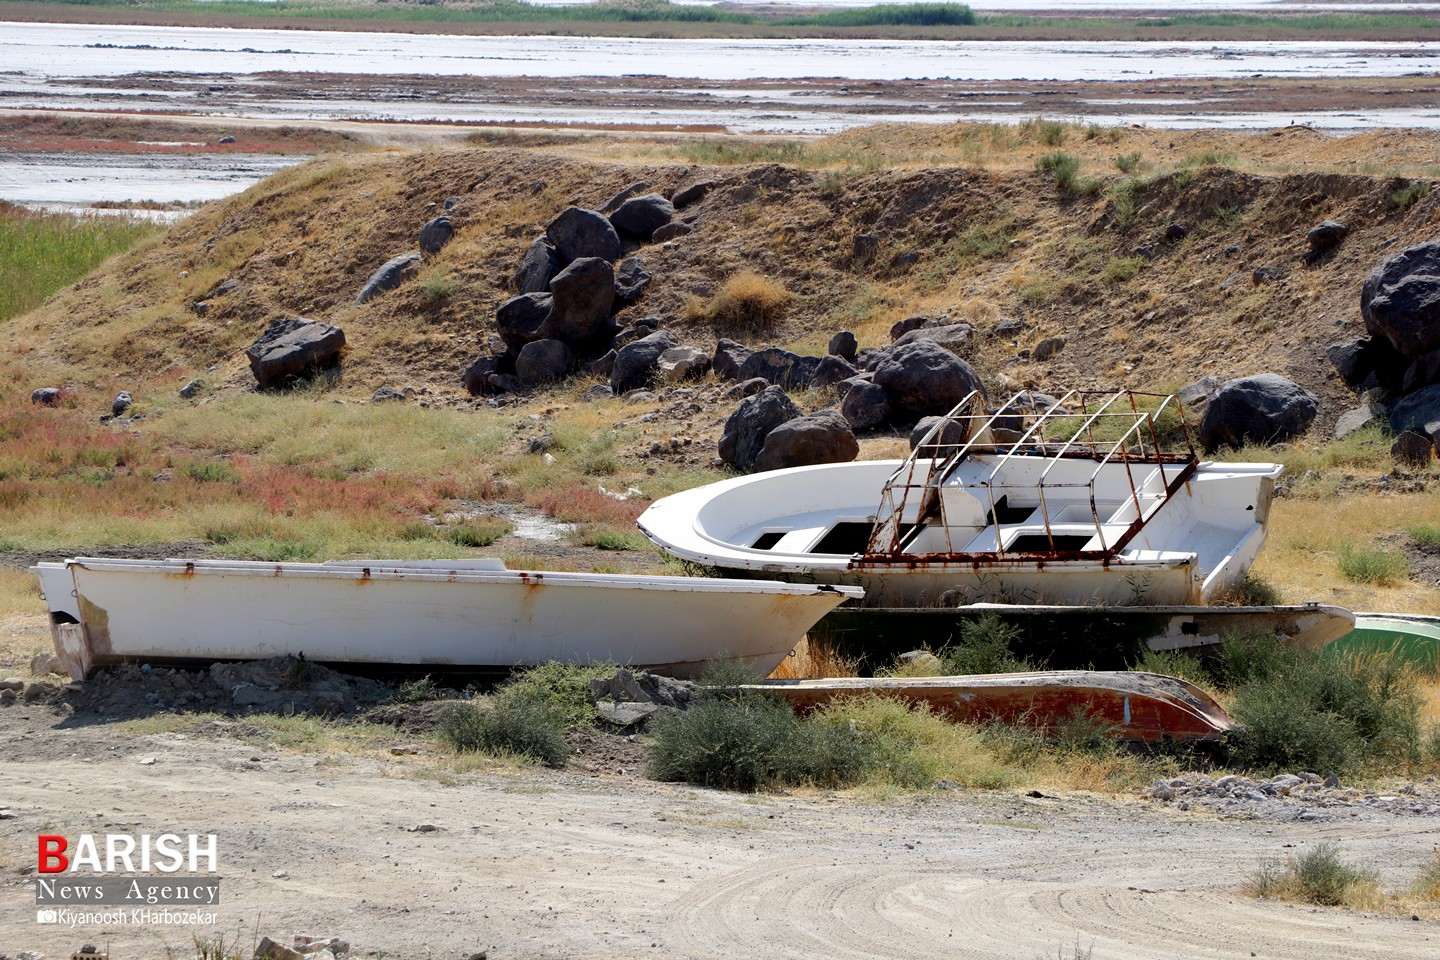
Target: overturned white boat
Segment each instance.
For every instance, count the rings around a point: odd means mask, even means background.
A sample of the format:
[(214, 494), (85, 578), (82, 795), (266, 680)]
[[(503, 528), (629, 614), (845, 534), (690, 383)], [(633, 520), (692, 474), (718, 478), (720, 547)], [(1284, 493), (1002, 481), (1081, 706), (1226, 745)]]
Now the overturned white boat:
[(351, 561), (317, 564), (175, 559), (160, 561), (78, 558), (34, 567), (48, 603), (57, 654), (72, 677), (82, 679), (95, 667), (128, 660), (167, 662), (261, 659), (292, 654), (332, 664), (407, 665), (473, 669), (506, 669), (549, 662), (625, 664), (679, 677), (695, 676), (712, 664), (737, 663), (762, 676), (773, 670), (817, 620), (843, 600), (861, 595), (858, 589), (743, 580), (506, 570), (501, 561)]
[(1275, 481), (1284, 469), (1277, 464), (1200, 462), (1177, 398), (1124, 391), (1073, 391), (1037, 404), (1029, 394), (1016, 394), (992, 414), (985, 411), (983, 394), (972, 393), (936, 424), (908, 459), (796, 467), (726, 480), (657, 500), (638, 520), (648, 538), (679, 558), (717, 568), (725, 574), (863, 586), (870, 606), (952, 606), (981, 602), (1044, 604), (1204, 604), (1239, 583), (1264, 541)]

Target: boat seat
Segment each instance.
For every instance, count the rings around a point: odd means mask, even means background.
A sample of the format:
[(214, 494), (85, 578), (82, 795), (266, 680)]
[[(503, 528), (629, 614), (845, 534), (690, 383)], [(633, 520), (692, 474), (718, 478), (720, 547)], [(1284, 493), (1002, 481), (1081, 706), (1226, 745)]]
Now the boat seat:
[(810, 549), (825, 533), (829, 529), (828, 525), (795, 528), (786, 533), (769, 549), (773, 552), (780, 553), (808, 553)]

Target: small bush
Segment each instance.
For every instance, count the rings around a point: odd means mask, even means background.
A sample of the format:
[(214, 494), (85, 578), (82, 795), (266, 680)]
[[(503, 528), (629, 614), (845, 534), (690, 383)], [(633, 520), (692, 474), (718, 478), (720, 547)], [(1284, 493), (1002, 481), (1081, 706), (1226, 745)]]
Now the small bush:
[(1097, 756), (1113, 756), (1118, 750), (1116, 738), (1118, 731), (1115, 725), (1101, 718), (1085, 707), (1078, 704), (1072, 707), (1068, 716), (1056, 724), (1051, 733), (1054, 746), (1063, 753)]
[(1415, 545), (1422, 547), (1435, 547), (1440, 546), (1440, 525), (1432, 524), (1415, 524), (1406, 526), (1405, 531)]
[(1261, 865), (1251, 877), (1248, 889), (1253, 896), (1284, 899), (1325, 906), (1361, 905), (1374, 901), (1378, 895), (1378, 881), (1373, 873), (1356, 869), (1344, 863), (1336, 846), (1329, 843), (1321, 843), (1311, 850), (1295, 858), (1283, 868), (1272, 861)]
[(496, 518), (483, 518), (477, 521), (452, 525), (445, 530), (445, 538), (457, 546), (472, 548), (488, 547), (511, 531), (513, 527), (509, 522)]
[(1209, 150), (1187, 155), (1181, 162), (1181, 167), (1192, 170), (1210, 167), (1226, 167), (1234, 163), (1235, 155), (1231, 153), (1217, 150)]
[(1116, 156), (1114, 162), (1117, 169), (1126, 174), (1133, 174), (1141, 171), (1145, 161), (1139, 151), (1128, 154)]
[(1148, 262), (1142, 257), (1118, 257), (1108, 261), (1101, 272), (1101, 280), (1108, 284), (1115, 284), (1128, 281), (1137, 276), (1144, 268)]
[(1426, 182), (1413, 182), (1397, 190), (1391, 196), (1391, 202), (1398, 210), (1406, 210), (1427, 196), (1430, 190), (1430, 184)]
[(961, 626), (959, 640), (941, 651), (940, 655), (946, 675), (964, 675), (1025, 672), (1035, 669), (1034, 665), (1013, 653), (1012, 646), (1022, 633), (1017, 625), (1009, 623), (994, 613), (987, 613), (975, 619), (965, 621)]
[(578, 531), (580, 543), (600, 550), (613, 551), (643, 551), (649, 549), (651, 543), (639, 533), (592, 526), (587, 526)]
[(452, 273), (447, 270), (429, 273), (420, 280), (419, 288), (424, 299), (431, 303), (439, 303), (450, 299), (457, 291), (458, 285)]
[(1037, 117), (1022, 122), (1019, 131), (1023, 139), (1030, 140), (1037, 140), (1048, 146), (1059, 146), (1064, 143), (1068, 132), (1068, 125), (1062, 121), (1051, 120), (1041, 117)]
[(1384, 586), (1406, 578), (1409, 573), (1408, 563), (1403, 554), (1376, 547), (1358, 547), (1346, 541), (1337, 549), (1336, 560), (1341, 574), (1347, 579), (1356, 582)]
[(1241, 580), (1212, 601), (1212, 605), (1225, 606), (1274, 606), (1283, 602), (1280, 592), (1271, 584), (1248, 571)]
[(1440, 903), (1440, 849), (1437, 849), (1426, 867), (1419, 875), (1414, 885), (1414, 895), (1423, 902), (1432, 903)]
[(457, 703), (441, 716), (440, 737), (456, 752), (480, 752), (529, 758), (553, 767), (562, 767), (570, 751), (565, 739), (566, 723), (564, 714), (548, 701), (518, 687), (502, 689), (487, 709), (476, 703)]
[(237, 484), (241, 483), (241, 477), (232, 465), (227, 462), (219, 461), (206, 461), (188, 464), (184, 469), (185, 475), (201, 483), (224, 483)]
[(752, 791), (802, 783), (833, 787), (850, 785), (863, 779), (873, 760), (870, 746), (847, 728), (802, 720), (784, 703), (766, 695), (745, 695), (731, 698), (710, 698), (656, 724), (655, 739), (648, 771), (652, 778), (735, 790)]
[(1036, 171), (1049, 175), (1061, 192), (1069, 192), (1075, 187), (1080, 166), (1079, 159), (1071, 155), (1057, 151), (1038, 158), (1036, 162)]
[(687, 300), (683, 310), (687, 318), (707, 322), (721, 329), (756, 333), (768, 330), (780, 319), (793, 296), (779, 284), (752, 271), (744, 270), (728, 278), (711, 299), (703, 302), (693, 297)]
[(591, 681), (608, 677), (614, 674), (617, 668), (614, 664), (575, 665), (550, 662), (527, 670), (511, 678), (503, 689), (521, 691), (527, 697), (548, 702), (562, 717), (569, 728), (579, 728), (593, 725), (594, 709), (590, 688)]
[(397, 687), (392, 699), (401, 703), (414, 703), (440, 699), (440, 690), (429, 675), (418, 679), (404, 682)]

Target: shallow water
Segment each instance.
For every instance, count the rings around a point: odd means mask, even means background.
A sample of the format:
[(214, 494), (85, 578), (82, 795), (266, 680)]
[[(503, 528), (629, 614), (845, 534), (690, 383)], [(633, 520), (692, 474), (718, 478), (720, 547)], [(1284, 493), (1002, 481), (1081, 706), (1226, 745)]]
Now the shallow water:
[(0, 152), (0, 198), (25, 205), (54, 209), (101, 202), (153, 201), (162, 203), (206, 201), (233, 194), (274, 173), (306, 158), (290, 156), (250, 155), (129, 155), (17, 154)]
[(554, 77), (648, 75), (724, 80), (767, 78), (840, 77), (855, 79), (1098, 80), (1265, 76), (1392, 76), (1440, 71), (1440, 43), (1283, 42), (1173, 43), (1093, 42), (970, 42), (865, 40), (690, 40), (572, 37), (471, 37), (347, 32), (0, 23), (0, 66), (30, 78), (104, 77), (159, 70), (177, 74), (253, 73), (271, 71), (383, 74)]

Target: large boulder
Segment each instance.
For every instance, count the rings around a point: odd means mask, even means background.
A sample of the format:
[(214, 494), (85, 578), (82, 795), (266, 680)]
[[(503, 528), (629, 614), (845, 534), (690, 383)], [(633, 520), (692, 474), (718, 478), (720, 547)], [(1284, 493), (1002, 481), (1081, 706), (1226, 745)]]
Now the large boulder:
[(52, 387), (42, 387), (31, 391), (30, 402), (35, 405), (50, 406), (58, 406), (62, 396), (61, 389)]
[(1305, 431), (1317, 416), (1319, 400), (1308, 390), (1277, 374), (1267, 373), (1224, 382), (1206, 407), (1199, 429), (1199, 439), (1208, 452), (1223, 446), (1239, 447), (1248, 442), (1265, 444), (1287, 439)]
[(648, 181), (637, 181), (623, 188), (603, 205), (599, 208), (599, 212), (608, 216), (620, 207), (626, 201), (645, 192), (651, 188)]
[(1440, 443), (1440, 384), (1421, 389), (1403, 398), (1392, 405), (1390, 417), (1392, 429), (1397, 434), (1410, 430), (1425, 434)]
[(921, 340), (929, 340), (957, 355), (970, 352), (974, 328), (969, 323), (954, 323), (935, 326), (922, 326), (904, 333), (894, 342), (894, 346), (901, 346)]
[(847, 330), (842, 330), (833, 335), (829, 342), (827, 350), (828, 355), (836, 355), (852, 363), (856, 360), (858, 348), (858, 341), (855, 335)]
[(739, 379), (743, 363), (754, 352), (738, 342), (721, 337), (718, 341), (712, 360), (712, 368), (720, 379), (728, 381)]
[(557, 251), (547, 238), (541, 237), (533, 241), (511, 277), (511, 286), (521, 294), (548, 292), (550, 282), (564, 267)]
[(737, 378), (744, 380), (762, 376), (771, 383), (786, 389), (804, 389), (809, 387), (822, 358), (803, 357), (781, 348), (772, 347), (753, 352), (741, 363)]
[(610, 216), (610, 222), (618, 232), (648, 241), (659, 227), (669, 223), (674, 216), (675, 209), (671, 202), (660, 195), (652, 193), (644, 196), (634, 197), (623, 202)]
[(841, 404), (841, 413), (854, 430), (859, 431), (874, 429), (887, 421), (891, 413), (891, 406), (889, 396), (883, 388), (869, 381), (853, 378)]
[(715, 185), (712, 180), (692, 184), (676, 190), (671, 197), (671, 203), (677, 209), (682, 209), (703, 199)]
[(661, 376), (668, 381), (677, 381), (693, 377), (703, 377), (710, 369), (711, 359), (708, 353), (696, 346), (678, 346), (667, 350), (658, 357), (657, 367)]
[(628, 391), (648, 387), (654, 378), (659, 359), (666, 351), (679, 345), (675, 337), (667, 331), (662, 330), (625, 345), (616, 354), (610, 378), (611, 389), (618, 396)]
[(800, 417), (801, 412), (780, 387), (772, 385), (752, 396), (745, 398), (727, 420), (718, 445), (719, 454), (723, 461), (735, 469), (744, 472), (752, 471), (770, 433), (782, 424)]
[(1387, 338), (1403, 356), (1412, 360), (1440, 347), (1440, 241), (1432, 241), (1405, 250), (1383, 261), (1365, 280), (1361, 294), (1361, 310), (1368, 331), (1373, 335)]
[(422, 253), (432, 255), (436, 254), (449, 242), (453, 235), (453, 224), (449, 216), (440, 216), (429, 221), (422, 226), (419, 237), (419, 245)]
[(422, 258), (420, 252), (411, 252), (394, 257), (387, 261), (371, 275), (355, 299), (357, 304), (365, 304), (381, 293), (399, 286), (401, 282), (415, 273)]
[(615, 293), (615, 278), (613, 268), (607, 260), (597, 257), (586, 257), (574, 261), (552, 280), (550, 286), (552, 301), (550, 312), (541, 328), (546, 338), (562, 340), (578, 350), (598, 344), (603, 337), (614, 332), (610, 321)]
[(921, 339), (892, 347), (875, 369), (874, 383), (885, 390), (893, 406), (916, 417), (947, 412), (973, 391), (984, 392), (979, 376), (970, 366), (954, 354), (930, 340)]
[(769, 432), (755, 461), (755, 470), (762, 471), (805, 465), (854, 461), (859, 454), (859, 445), (845, 417), (832, 410), (824, 410), (813, 414), (799, 417), (782, 423)]
[(345, 336), (341, 328), (300, 318), (283, 318), (272, 322), (261, 335), (246, 351), (251, 369), (261, 389), (281, 388), (312, 371), (322, 369), (332, 364), (345, 344)]
[(1380, 404), (1372, 403), (1365, 403), (1340, 415), (1334, 428), (1333, 435), (1335, 440), (1340, 440), (1374, 423), (1384, 422), (1388, 417), (1388, 412), (1386, 407)]
[(1401, 392), (1406, 394), (1414, 392), (1428, 386), (1440, 383), (1440, 348), (1423, 355), (1415, 360), (1406, 370), (1401, 387)]
[(565, 343), (554, 339), (543, 339), (530, 342), (521, 349), (515, 361), (515, 374), (523, 385), (530, 388), (563, 378), (574, 365), (574, 355)]
[(1391, 342), (1384, 337), (1376, 336), (1356, 339), (1333, 345), (1327, 348), (1326, 354), (1338, 374), (1347, 385), (1356, 389), (1365, 389), (1367, 384), (1389, 388), (1398, 387), (1409, 362), (1397, 352)]
[(859, 371), (841, 356), (832, 354), (821, 359), (811, 380), (810, 386), (815, 388), (832, 387), (859, 374)]
[(526, 293), (506, 301), (497, 308), (496, 317), (497, 332), (511, 351), (517, 351), (531, 341), (546, 338), (540, 330), (551, 311), (553, 297), (548, 293)]
[(600, 213), (578, 207), (569, 207), (554, 218), (546, 227), (546, 236), (553, 245), (564, 263), (568, 264), (577, 259), (594, 257), (610, 262), (617, 260), (622, 254), (622, 245), (618, 235), (608, 219)]
[(471, 396), (480, 396), (493, 392), (490, 386), (489, 379), (491, 375), (504, 372), (504, 358), (497, 356), (482, 356), (472, 363), (461, 375), (462, 384)]
[(1308, 230), (1306, 237), (1312, 251), (1317, 253), (1329, 251), (1339, 246), (1347, 236), (1349, 231), (1347, 226), (1334, 220), (1325, 220)]
[(911, 451), (917, 450), (931, 430), (940, 424), (940, 429), (925, 447), (921, 455), (933, 458), (948, 456), (969, 439), (969, 421), (944, 418), (939, 416), (927, 416), (918, 421), (908, 438)]

